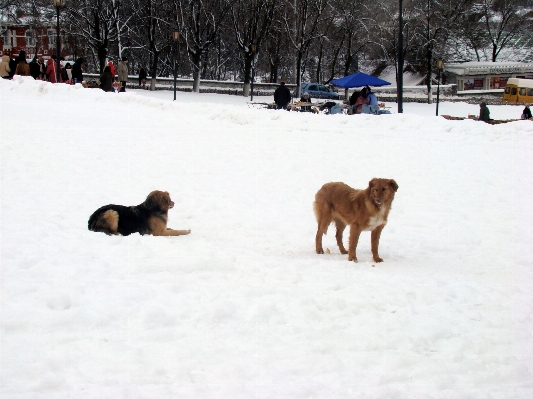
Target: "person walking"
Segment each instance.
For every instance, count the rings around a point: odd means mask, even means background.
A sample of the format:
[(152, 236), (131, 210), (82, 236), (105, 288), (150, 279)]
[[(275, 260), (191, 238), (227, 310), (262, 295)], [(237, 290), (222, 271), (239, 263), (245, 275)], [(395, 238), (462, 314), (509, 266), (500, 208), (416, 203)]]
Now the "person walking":
[(285, 81), (281, 81), (279, 87), (275, 90), (274, 95), (274, 101), (277, 105), (277, 109), (286, 109), (287, 111), (287, 106), (291, 100), (292, 99), (291, 94), (289, 90), (285, 85)]
[(140, 65), (139, 70), (139, 86), (141, 86), (142, 84), (143, 89), (146, 84), (147, 74), (147, 73), (144, 67)]
[(122, 83), (121, 87), (120, 92), (125, 92), (126, 85), (128, 78), (128, 67), (127, 65), (128, 61), (127, 57), (123, 56), (121, 62), (118, 63), (117, 69), (118, 77), (118, 81)]
[(83, 58), (79, 57), (75, 62), (72, 67), (72, 79), (74, 79), (75, 83), (79, 83), (83, 82), (83, 72), (82, 70)]
[(4, 52), (0, 64), (0, 77), (4, 79), (9, 79), (10, 77), (10, 73), (11, 69), (9, 64), (11, 59), (9, 55), (9, 52)]

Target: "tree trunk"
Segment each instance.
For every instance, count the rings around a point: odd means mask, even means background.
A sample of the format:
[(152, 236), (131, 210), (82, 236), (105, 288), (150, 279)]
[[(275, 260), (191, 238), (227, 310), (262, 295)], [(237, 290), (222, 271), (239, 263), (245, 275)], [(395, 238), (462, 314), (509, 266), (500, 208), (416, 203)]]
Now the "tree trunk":
[(300, 98), (301, 94), (301, 73), (302, 61), (303, 53), (300, 49), (297, 54), (296, 67), (296, 97)]
[(243, 96), (247, 97), (249, 94), (250, 90), (251, 74), (253, 59), (253, 53), (246, 53), (245, 57), (244, 72), (244, 81), (243, 92)]
[(150, 91), (155, 91), (156, 81), (156, 77), (157, 73), (156, 73), (158, 65), (159, 52), (155, 52), (154, 50), (154, 55), (152, 67), (153, 74), (152, 72), (152, 77), (150, 85)]

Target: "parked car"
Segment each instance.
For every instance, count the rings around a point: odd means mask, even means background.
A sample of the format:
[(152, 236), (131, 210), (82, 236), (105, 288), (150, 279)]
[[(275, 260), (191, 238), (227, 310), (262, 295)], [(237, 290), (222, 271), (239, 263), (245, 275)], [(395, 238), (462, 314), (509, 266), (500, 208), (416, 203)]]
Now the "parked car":
[(329, 88), (327, 86), (316, 83), (303, 83), (301, 87), (301, 94), (296, 96), (296, 93), (292, 93), (299, 99), (304, 92), (309, 93), (310, 97), (313, 98), (331, 99), (338, 100), (340, 99), (340, 95)]

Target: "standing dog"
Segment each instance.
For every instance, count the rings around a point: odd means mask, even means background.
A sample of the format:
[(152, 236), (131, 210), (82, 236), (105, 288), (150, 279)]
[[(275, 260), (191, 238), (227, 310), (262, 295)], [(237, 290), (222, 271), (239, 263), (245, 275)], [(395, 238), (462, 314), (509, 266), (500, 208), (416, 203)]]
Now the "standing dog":
[(103, 232), (109, 235), (129, 235), (133, 233), (148, 234), (156, 236), (176, 236), (189, 234), (191, 230), (174, 230), (167, 228), (168, 212), (174, 205), (168, 192), (158, 191), (153, 191), (148, 196), (144, 202), (136, 206), (127, 206), (110, 204), (102, 207), (95, 211), (90, 217), (88, 223), (88, 229), (97, 232)]
[[(336, 241), (342, 254), (348, 254), (348, 261), (357, 261), (356, 250), (360, 234), (364, 230), (371, 231), (371, 246), (374, 262), (380, 262), (384, 260), (379, 257), (378, 250), (380, 235), (387, 222), (387, 219), (398, 185), (393, 179), (379, 179), (375, 178), (370, 181), (367, 190), (356, 190), (341, 182), (329, 183), (325, 184), (315, 195), (314, 210), (318, 224), (318, 230), (316, 236), (316, 251), (319, 255), (324, 253), (322, 245), (322, 235), (327, 233), (328, 227), (333, 220), (336, 225)], [(349, 247), (347, 252), (342, 242), (343, 232), (346, 225), (350, 225)]]

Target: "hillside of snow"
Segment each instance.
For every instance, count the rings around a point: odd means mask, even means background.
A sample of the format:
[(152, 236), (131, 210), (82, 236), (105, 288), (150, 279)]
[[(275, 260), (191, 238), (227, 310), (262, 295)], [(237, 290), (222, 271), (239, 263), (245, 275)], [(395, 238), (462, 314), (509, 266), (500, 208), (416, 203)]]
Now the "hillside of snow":
[[(172, 92), (129, 91), (117, 94), (17, 77), (12, 82), (0, 79), (1, 189), (1, 242), (0, 395), (2, 399), (125, 398), (269, 398), (495, 398), (524, 399), (533, 397), (533, 211), (533, 121), (520, 121), (494, 126), (471, 120), (451, 121), (435, 116), (434, 105), (404, 104), (405, 113), (386, 115), (320, 115), (249, 108), (244, 97), (179, 92), (178, 101), (172, 102)], [(393, 178), (400, 185), (379, 246), (383, 263), (372, 262), (369, 231), (360, 235), (357, 264), (338, 252), (332, 226), (323, 241), (331, 253), (318, 256), (314, 251), (316, 224), (312, 206), (315, 192), (326, 182), (339, 181), (364, 189), (372, 177)], [(168, 213), (170, 228), (193, 230), (190, 235), (177, 237), (113, 236), (87, 231), (87, 219), (102, 204), (138, 205), (154, 189), (169, 191), (176, 206)], [(441, 114), (464, 116), (477, 113), (479, 107), (462, 103), (441, 103)], [(492, 118), (519, 118), (522, 106), (490, 106)]]

